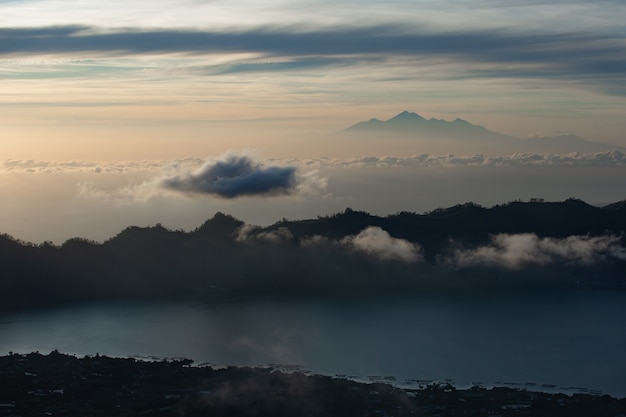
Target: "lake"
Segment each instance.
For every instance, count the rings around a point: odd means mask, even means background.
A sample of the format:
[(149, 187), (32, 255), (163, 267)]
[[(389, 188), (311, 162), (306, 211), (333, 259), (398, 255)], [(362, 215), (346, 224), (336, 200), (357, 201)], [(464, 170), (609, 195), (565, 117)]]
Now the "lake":
[(458, 387), (472, 384), (516, 386), (532, 390), (576, 392), (599, 392), (626, 398), (626, 296), (625, 292), (588, 292), (563, 295), (522, 296), (459, 296), (427, 295), (362, 299), (238, 302), (215, 304), (184, 303), (104, 304), (25, 313), (13, 313), (0, 315), (0, 354), (38, 352), (47, 353), (53, 350), (80, 355), (183, 357), (219, 365), (297, 365), (316, 373), (347, 376), (366, 380), (370, 377), (394, 377), (399, 385), (411, 380), (444, 382), (451, 379)]

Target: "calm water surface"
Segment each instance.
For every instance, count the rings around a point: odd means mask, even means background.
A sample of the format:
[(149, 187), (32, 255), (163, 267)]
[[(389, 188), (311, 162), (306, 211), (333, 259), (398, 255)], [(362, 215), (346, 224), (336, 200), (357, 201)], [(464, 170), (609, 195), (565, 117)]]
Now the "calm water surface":
[(47, 353), (53, 350), (81, 355), (184, 357), (200, 362), (239, 365), (295, 364), (317, 373), (360, 377), (377, 376), (393, 376), (400, 382), (409, 379), (442, 381), (450, 379), (460, 386), (476, 383), (521, 386), (528, 389), (578, 391), (584, 388), (626, 398), (626, 293), (587, 293), (562, 296), (488, 298), (435, 297), (429, 296), (342, 301), (252, 302), (214, 305), (192, 304), (121, 304), (76, 307), (35, 313), (23, 313), (0, 316), (0, 353), (37, 351)]

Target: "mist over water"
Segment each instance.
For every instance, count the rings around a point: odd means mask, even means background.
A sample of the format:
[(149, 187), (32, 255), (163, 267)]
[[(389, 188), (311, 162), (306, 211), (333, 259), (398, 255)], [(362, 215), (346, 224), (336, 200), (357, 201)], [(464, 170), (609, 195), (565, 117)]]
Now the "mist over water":
[(0, 354), (38, 352), (47, 353), (53, 350), (80, 355), (183, 357), (219, 365), (294, 364), (314, 372), (332, 375), (338, 374), (363, 378), (393, 376), (401, 383), (408, 379), (443, 381), (450, 379), (460, 387), (474, 383), (518, 386), (530, 389), (578, 392), (583, 388), (621, 397), (626, 397), (626, 356), (626, 333), (623, 328), (623, 319), (626, 315), (626, 293), (595, 292), (560, 295), (486, 296), (462, 297), (428, 295), (384, 298), (247, 302), (212, 305), (192, 304), (114, 304), (85, 306), (32, 313), (15, 313), (0, 317)]

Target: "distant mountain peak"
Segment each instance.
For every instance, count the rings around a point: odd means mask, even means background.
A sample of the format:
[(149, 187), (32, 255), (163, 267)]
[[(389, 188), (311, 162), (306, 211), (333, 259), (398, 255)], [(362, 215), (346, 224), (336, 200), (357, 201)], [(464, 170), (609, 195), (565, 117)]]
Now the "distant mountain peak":
[(405, 110), (388, 120), (387, 122), (397, 121), (414, 120), (427, 120), (423, 118), (423, 117), (416, 113)]

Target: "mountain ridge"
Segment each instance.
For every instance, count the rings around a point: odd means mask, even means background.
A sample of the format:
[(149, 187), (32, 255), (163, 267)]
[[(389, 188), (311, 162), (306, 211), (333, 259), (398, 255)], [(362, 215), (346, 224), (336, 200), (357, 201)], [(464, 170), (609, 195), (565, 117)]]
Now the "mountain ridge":
[(19, 242), (6, 235), (0, 236), (0, 264), (4, 268), (0, 283), (0, 309), (31, 308), (92, 301), (178, 299), (212, 302), (242, 297), (346, 296), (409, 293), (413, 291), (532, 291), (596, 288), (617, 290), (626, 288), (626, 203), (618, 202), (601, 209), (574, 198), (562, 202), (516, 201), (488, 208), (472, 203), (466, 203), (421, 214), (401, 212), (383, 217), (352, 209), (315, 219), (282, 220), (268, 227), (251, 226), (220, 212), (191, 232), (168, 230), (159, 224), (149, 227), (129, 227), (103, 243), (74, 238), (57, 247), (47, 242), (37, 245)]

